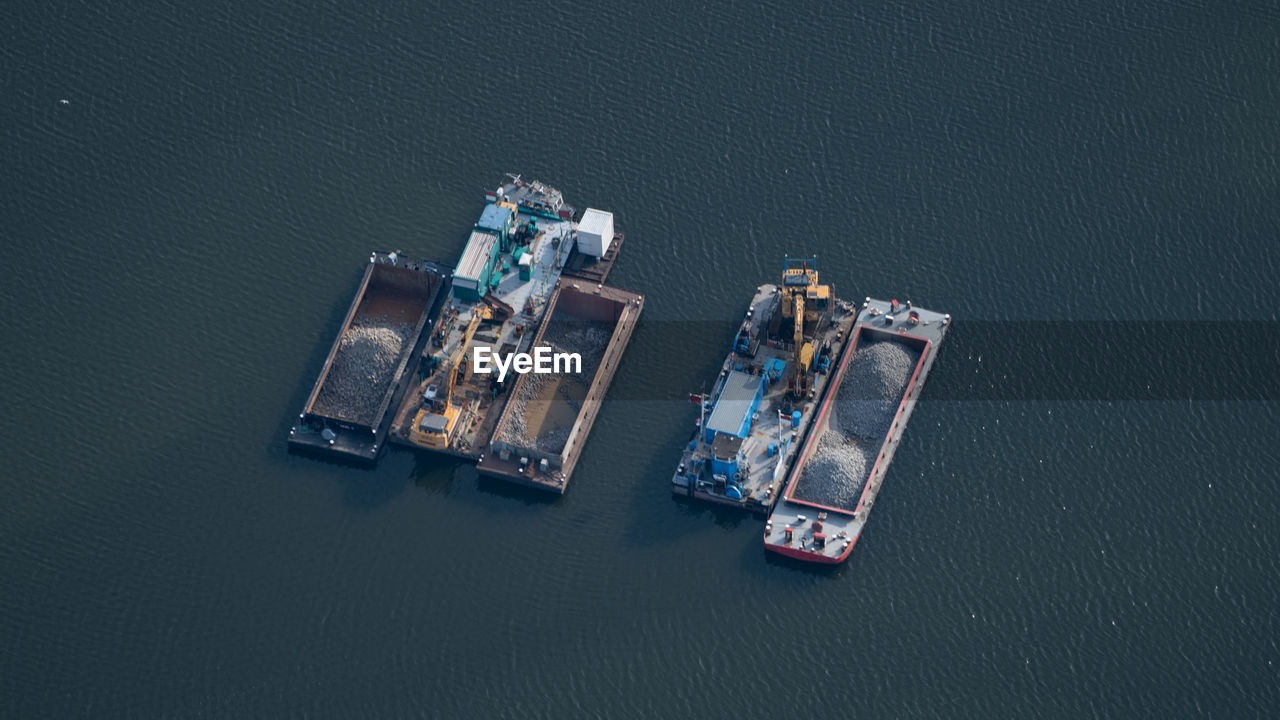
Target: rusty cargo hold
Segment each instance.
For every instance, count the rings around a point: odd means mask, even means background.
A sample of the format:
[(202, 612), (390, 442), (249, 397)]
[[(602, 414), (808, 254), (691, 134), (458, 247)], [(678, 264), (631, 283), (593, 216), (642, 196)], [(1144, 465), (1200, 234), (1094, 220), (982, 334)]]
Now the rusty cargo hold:
[(532, 345), (580, 354), (582, 363), (580, 372), (544, 375), (529, 373), (519, 377), (493, 435), (489, 448), (477, 464), (480, 472), (539, 489), (563, 494), (643, 307), (644, 296), (614, 288), (576, 282), (571, 278), (561, 278)]
[(394, 399), (402, 386), (407, 364), (419, 349), (424, 330), (435, 313), (448, 270), (429, 262), (415, 262), (396, 253), (373, 253), (359, 287), (296, 425), (290, 430), (289, 443), (292, 449), (314, 450), (347, 459), (373, 463), (382, 449)]

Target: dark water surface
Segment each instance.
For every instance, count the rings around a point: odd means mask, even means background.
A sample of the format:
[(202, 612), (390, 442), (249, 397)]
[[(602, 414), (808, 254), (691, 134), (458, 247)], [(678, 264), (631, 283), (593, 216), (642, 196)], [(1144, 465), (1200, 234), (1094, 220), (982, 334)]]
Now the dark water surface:
[[(1274, 717), (1280, 713), (1277, 309), (1280, 305), (1280, 11), (1274, 3), (1017, 2), (704, 5), (658, 1), (603, 11), (595, 3), (443, 7), (414, 3), (219, 3), (139, 6), (18, 0), (0, 6), (0, 350), (0, 425), (6, 450), (0, 493), (0, 715), (13, 717), (208, 716), (251, 717)], [(629, 240), (611, 283), (647, 294), (647, 309), (566, 497), (553, 501), (478, 479), (470, 468), (395, 449), (372, 471), (287, 454), (284, 437), (318, 370), (372, 248), (452, 260), (481, 207), (481, 193), (508, 169), (558, 185), (572, 203), (612, 209)], [(693, 414), (683, 397), (714, 373), (753, 287), (776, 278), (786, 253), (819, 255), (823, 277), (843, 295), (909, 298), (957, 317), (867, 530), (846, 567), (821, 574), (766, 558), (755, 519), (673, 502), (667, 481)], [(1113, 328), (1150, 342), (1111, 343)]]

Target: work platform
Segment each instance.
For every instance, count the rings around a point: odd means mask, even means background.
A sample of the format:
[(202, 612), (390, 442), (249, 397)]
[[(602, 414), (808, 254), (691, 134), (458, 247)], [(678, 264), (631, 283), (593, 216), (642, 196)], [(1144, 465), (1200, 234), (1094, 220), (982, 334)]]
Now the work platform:
[[(572, 222), (568, 220), (550, 220), (544, 217), (540, 221), (539, 236), (528, 244), (525, 254), (535, 259), (530, 277), (524, 280), (518, 272), (497, 272), (493, 278), (497, 280), (483, 300), (464, 300), (450, 294), (444, 302), (436, 325), (413, 368), (412, 390), (403, 396), (391, 426), (390, 441), (395, 444), (474, 460), (483, 454), (507, 399), (513, 379), (500, 383), (487, 376), (473, 376), (464, 368), (464, 382), (457, 383), (456, 402), (461, 411), (460, 426), (447, 446), (427, 446), (412, 432), (427, 390), (431, 386), (444, 387), (450, 359), (457, 358), (465, 364), (470, 362), (471, 349), (480, 343), (500, 353), (527, 352), (531, 346), (534, 330), (545, 315), (549, 302), (561, 279), (562, 269), (573, 253)], [(471, 338), (465, 337), (467, 327), (476, 313), (486, 314)], [(510, 262), (512, 252), (501, 254), (502, 262)]]
[(605, 282), (620, 251), (620, 248), (625, 240), (625, 234), (617, 233), (614, 237), (603, 257), (596, 258), (579, 251), (576, 247), (564, 266), (563, 275), (576, 278), (591, 283), (601, 284)]
[[(673, 494), (765, 515), (774, 507), (807, 428), (811, 425), (818, 403), (831, 377), (820, 358), (809, 377), (812, 384), (802, 397), (792, 397), (789, 387), (798, 370), (794, 367), (795, 347), (778, 333), (781, 322), (781, 289), (775, 284), (758, 286), (710, 394), (690, 395), (700, 403), (699, 417), (671, 480)], [(808, 337), (826, 358), (839, 355), (854, 323), (853, 305), (836, 300), (829, 318), (819, 323)]]
[[(612, 214), (589, 209), (593, 217), (606, 216), (605, 231), (594, 225), (582, 234), (604, 253), (598, 259), (582, 251), (573, 211), (554, 188), (508, 174), (506, 183), (486, 196), (488, 203), (463, 253), (469, 258), (467, 275), (457, 276), (428, 338), (410, 369), (411, 379), (390, 424), (389, 441), (402, 446), (479, 461), (480, 472), (562, 494), (644, 303), (642, 295), (603, 286), (618, 256), (624, 236), (612, 232)], [(562, 377), (553, 381), (529, 380), (529, 375), (510, 376), (500, 381), (494, 373), (474, 372), (472, 360), (478, 347), (500, 357), (531, 352), (568, 322), (583, 324), (582, 333), (568, 333), (556, 341), (600, 350), (594, 364), (581, 378)], [(521, 412), (509, 412), (514, 398), (520, 398)], [(584, 366), (597, 353), (582, 350)]]

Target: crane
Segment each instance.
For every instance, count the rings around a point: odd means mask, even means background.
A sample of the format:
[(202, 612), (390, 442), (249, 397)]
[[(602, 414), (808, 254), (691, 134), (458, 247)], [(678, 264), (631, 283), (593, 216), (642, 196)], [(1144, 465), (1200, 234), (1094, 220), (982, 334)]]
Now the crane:
[(791, 319), (793, 323), (794, 362), (796, 373), (792, 386), (793, 395), (800, 396), (807, 392), (810, 371), (815, 352), (813, 343), (805, 340), (806, 323), (810, 328), (814, 327), (822, 314), (829, 311), (831, 294), (830, 286), (820, 284), (815, 258), (793, 260), (789, 258), (784, 261), (782, 284), (783, 299), (782, 306), (783, 317)]
[(415, 444), (439, 450), (447, 449), (453, 442), (463, 410), (461, 406), (453, 403), (452, 398), (458, 375), (466, 374), (465, 355), (481, 322), (492, 317), (492, 311), (489, 307), (477, 305), (472, 308), (471, 318), (453, 350), (449, 355), (443, 367), (443, 388), (438, 388), (436, 384), (429, 384), (425, 392), (423, 405), (415, 415), (410, 434), (412, 440)]

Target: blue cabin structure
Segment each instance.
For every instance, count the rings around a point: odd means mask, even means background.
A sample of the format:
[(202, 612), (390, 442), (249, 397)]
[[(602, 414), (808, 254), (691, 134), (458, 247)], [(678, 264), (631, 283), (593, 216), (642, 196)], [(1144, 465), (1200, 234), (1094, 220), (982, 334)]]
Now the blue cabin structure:
[(494, 234), (498, 239), (501, 252), (508, 252), (510, 248), (510, 242), (515, 224), (515, 216), (509, 208), (490, 203), (485, 208), (476, 226), (477, 230), (485, 231)]
[(742, 443), (750, 432), (755, 414), (759, 408), (764, 395), (765, 377), (733, 369), (725, 379), (714, 408), (704, 430), (704, 441), (712, 447), (712, 473), (732, 478), (738, 472)]

